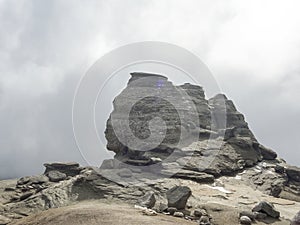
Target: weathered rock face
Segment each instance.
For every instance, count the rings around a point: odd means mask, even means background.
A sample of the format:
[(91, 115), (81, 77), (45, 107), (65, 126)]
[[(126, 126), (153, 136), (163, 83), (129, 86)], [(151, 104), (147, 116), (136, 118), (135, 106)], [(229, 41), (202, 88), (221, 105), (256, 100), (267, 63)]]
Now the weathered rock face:
[[(232, 101), (227, 99), (225, 95), (219, 94), (207, 101), (202, 87), (190, 84), (175, 86), (165, 77), (161, 75), (144, 73), (132, 73), (127, 86), (113, 102), (114, 108), (108, 121), (105, 133), (107, 141), (107, 148), (116, 153), (115, 158), (129, 165), (144, 166), (156, 164), (157, 160), (162, 163), (160, 167), (163, 174), (172, 174), (177, 168), (182, 168), (184, 172), (178, 173), (177, 177), (197, 180), (196, 176), (203, 177), (203, 172), (218, 176), (230, 174), (254, 165), (263, 159), (272, 160), (277, 157), (276, 153), (258, 143), (250, 129), (242, 114), (238, 112)], [(106, 166), (112, 167), (113, 162), (106, 162)], [(153, 118), (162, 118), (157, 122), (153, 122)], [(127, 127), (123, 124), (129, 123)]]

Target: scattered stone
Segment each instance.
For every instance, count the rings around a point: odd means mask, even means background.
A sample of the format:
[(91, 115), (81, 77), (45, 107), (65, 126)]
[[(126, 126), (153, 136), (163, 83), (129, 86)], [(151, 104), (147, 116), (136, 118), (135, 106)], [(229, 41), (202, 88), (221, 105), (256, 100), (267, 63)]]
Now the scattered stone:
[(191, 211), (186, 209), (181, 210), (179, 211), (181, 212), (186, 216), (190, 216), (191, 215)]
[(158, 208), (158, 212), (163, 213), (161, 212), (166, 212), (168, 208), (167, 204), (163, 203), (160, 203)]
[(201, 216), (200, 220), (199, 221), (199, 225), (211, 225), (210, 220), (211, 219), (207, 216)]
[[(17, 184), (18, 186), (25, 185), (40, 184), (45, 183), (49, 181), (48, 177), (44, 175), (39, 175), (35, 176), (29, 176), (20, 178), (17, 182)], [(25, 188), (26, 191), (29, 188)]]
[(9, 192), (15, 191), (17, 189), (14, 187), (6, 187), (4, 190), (4, 191)]
[(156, 202), (155, 195), (153, 191), (150, 191), (148, 192), (138, 200), (138, 205), (142, 206), (143, 207), (151, 208), (154, 207), (154, 206)]
[(280, 174), (284, 174), (285, 173), (285, 169), (284, 166), (283, 166), (277, 164), (274, 169), (276, 170), (274, 171)]
[(300, 168), (295, 166), (290, 166), (286, 168), (286, 172), (288, 176), (290, 179), (295, 181), (300, 182)]
[(183, 213), (179, 211), (176, 212), (172, 215), (175, 217), (182, 217), (180, 218), (184, 217), (184, 213)]
[(278, 218), (280, 217), (280, 213), (276, 210), (275, 210), (274, 206), (270, 203), (265, 201), (263, 201), (261, 202), (252, 209), (253, 212), (260, 212), (265, 213), (269, 216), (274, 218)]
[(207, 215), (206, 211), (202, 209), (201, 210), (197, 209), (195, 211), (194, 209), (193, 215), (197, 218), (199, 218), (204, 215)]
[(23, 193), (19, 198), (20, 201), (22, 201), (33, 195), (35, 193), (32, 191), (28, 191), (30, 192)]
[(291, 225), (300, 225), (300, 211), (299, 211), (292, 220), (291, 223)]
[(174, 213), (178, 210), (174, 207), (168, 207), (167, 210), (168, 213), (169, 211), (170, 215), (174, 215)]
[(64, 173), (68, 176), (74, 177), (73, 176), (79, 175), (82, 169), (83, 168), (80, 168), (78, 163), (74, 162), (69, 162), (65, 163), (59, 162), (55, 162), (57, 163), (46, 163), (43, 165), (47, 168), (46, 169), (44, 173), (45, 174), (49, 173), (51, 171), (56, 170), (60, 172)]
[(184, 209), (186, 205), (188, 199), (191, 195), (192, 193), (190, 188), (186, 186), (176, 186), (167, 191), (166, 196), (167, 194), (168, 206), (170, 207), (174, 207), (178, 209)]
[(253, 221), (255, 220), (255, 214), (253, 212), (247, 211), (243, 211), (239, 213), (239, 215), (240, 217), (245, 216), (249, 218)]
[(247, 216), (241, 216), (240, 219), (240, 223), (246, 225), (251, 225), (252, 223), (251, 219)]
[(147, 209), (143, 209), (143, 211), (142, 211), (144, 215), (151, 216), (156, 216), (157, 214), (157, 212), (151, 209), (145, 208)]
[(28, 176), (20, 178), (17, 182), (17, 185), (22, 185), (26, 184), (30, 181), (30, 177)]
[(58, 182), (62, 180), (65, 180), (67, 177), (68, 176), (64, 173), (60, 172), (56, 170), (52, 170), (54, 171), (49, 171), (49, 173), (47, 173), (47, 175), (50, 181), (54, 182)]

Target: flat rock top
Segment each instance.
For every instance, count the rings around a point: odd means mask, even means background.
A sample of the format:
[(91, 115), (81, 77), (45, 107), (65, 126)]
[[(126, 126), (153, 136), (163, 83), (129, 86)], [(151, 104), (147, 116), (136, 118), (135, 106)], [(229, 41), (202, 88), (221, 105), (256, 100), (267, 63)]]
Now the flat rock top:
[(95, 201), (91, 201), (87, 202), (82, 202), (78, 204), (72, 206), (64, 207), (57, 209), (51, 209), (28, 217), (21, 220), (13, 225), (50, 225), (54, 224), (59, 225), (80, 225), (84, 224), (95, 225), (120, 225), (126, 224), (135, 225), (151, 225), (155, 224), (166, 225), (172, 225), (176, 224), (187, 225), (197, 224), (194, 222), (187, 221), (183, 219), (164, 215), (149, 216), (145, 215), (139, 210), (127, 205), (123, 204), (115, 204), (106, 203)]

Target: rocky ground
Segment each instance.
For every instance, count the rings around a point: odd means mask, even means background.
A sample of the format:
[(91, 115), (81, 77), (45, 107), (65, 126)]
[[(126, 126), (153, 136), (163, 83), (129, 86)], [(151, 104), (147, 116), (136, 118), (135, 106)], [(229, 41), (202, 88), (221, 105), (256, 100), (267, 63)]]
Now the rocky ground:
[[(82, 168), (73, 163), (63, 164), (55, 163), (53, 169), (59, 168), (67, 173), (70, 168), (76, 170), (78, 174), (71, 173), (72, 176), (61, 178), (55, 181), (50, 181), (48, 168), (46, 175), (42, 175), (0, 182), (0, 224), (120, 224), (125, 221), (131, 224), (219, 224), (240, 224), (240, 218), (245, 212), (248, 217), (252, 216), (256, 224), (289, 224), (300, 208), (300, 202), (271, 196), (250, 185), (249, 174), (253, 173), (258, 167), (248, 169), (233, 176), (225, 176), (215, 179), (213, 183), (199, 183), (191, 180), (176, 178), (157, 178), (138, 172), (123, 170), (102, 170), (95, 168)], [(256, 219), (252, 210), (259, 202), (267, 202), (275, 206), (272, 210), (280, 212), (280, 218), (274, 218), (262, 212), (263, 219)], [(116, 183), (108, 180), (102, 175), (108, 172), (113, 176), (124, 176), (121, 183)], [(168, 192), (179, 187), (186, 187), (189, 193), (184, 189), (180, 189), (178, 194), (173, 192), (168, 198)], [(273, 169), (269, 169), (260, 172), (269, 174)], [(200, 222), (206, 218), (207, 223)], [(185, 197), (186, 201), (181, 202)]]

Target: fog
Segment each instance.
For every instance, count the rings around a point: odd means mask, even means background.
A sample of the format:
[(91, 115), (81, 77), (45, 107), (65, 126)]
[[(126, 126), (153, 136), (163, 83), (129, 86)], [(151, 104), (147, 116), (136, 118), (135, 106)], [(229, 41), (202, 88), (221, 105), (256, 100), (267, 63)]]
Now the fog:
[[(135, 0), (75, 1), (71, 0), (61, 1), (0, 0), (0, 174), (1, 179), (43, 172), (43, 163), (51, 161), (76, 161), (86, 164), (79, 151), (74, 140), (72, 124), (72, 105), (75, 91), (79, 81), (98, 58), (118, 47), (134, 42), (150, 40), (171, 43), (187, 49), (195, 54), (207, 65), (217, 81), (222, 92), (234, 101), (239, 111), (243, 113), (251, 128), (260, 142), (276, 151), (279, 155), (290, 163), (300, 166), (299, 120), (300, 106), (298, 100), (300, 96), (300, 15), (298, 11), (300, 4), (297, 0), (278, 1), (274, 0), (259, 1), (219, 0), (206, 1), (198, 0), (177, 1), (173, 0)], [(115, 80), (107, 94), (104, 106), (106, 113), (101, 114), (100, 120), (104, 124), (112, 107), (111, 102), (115, 94), (120, 92), (119, 88), (125, 86), (127, 81), (122, 78)], [(105, 152), (99, 163), (107, 156), (104, 144), (98, 148)]]

